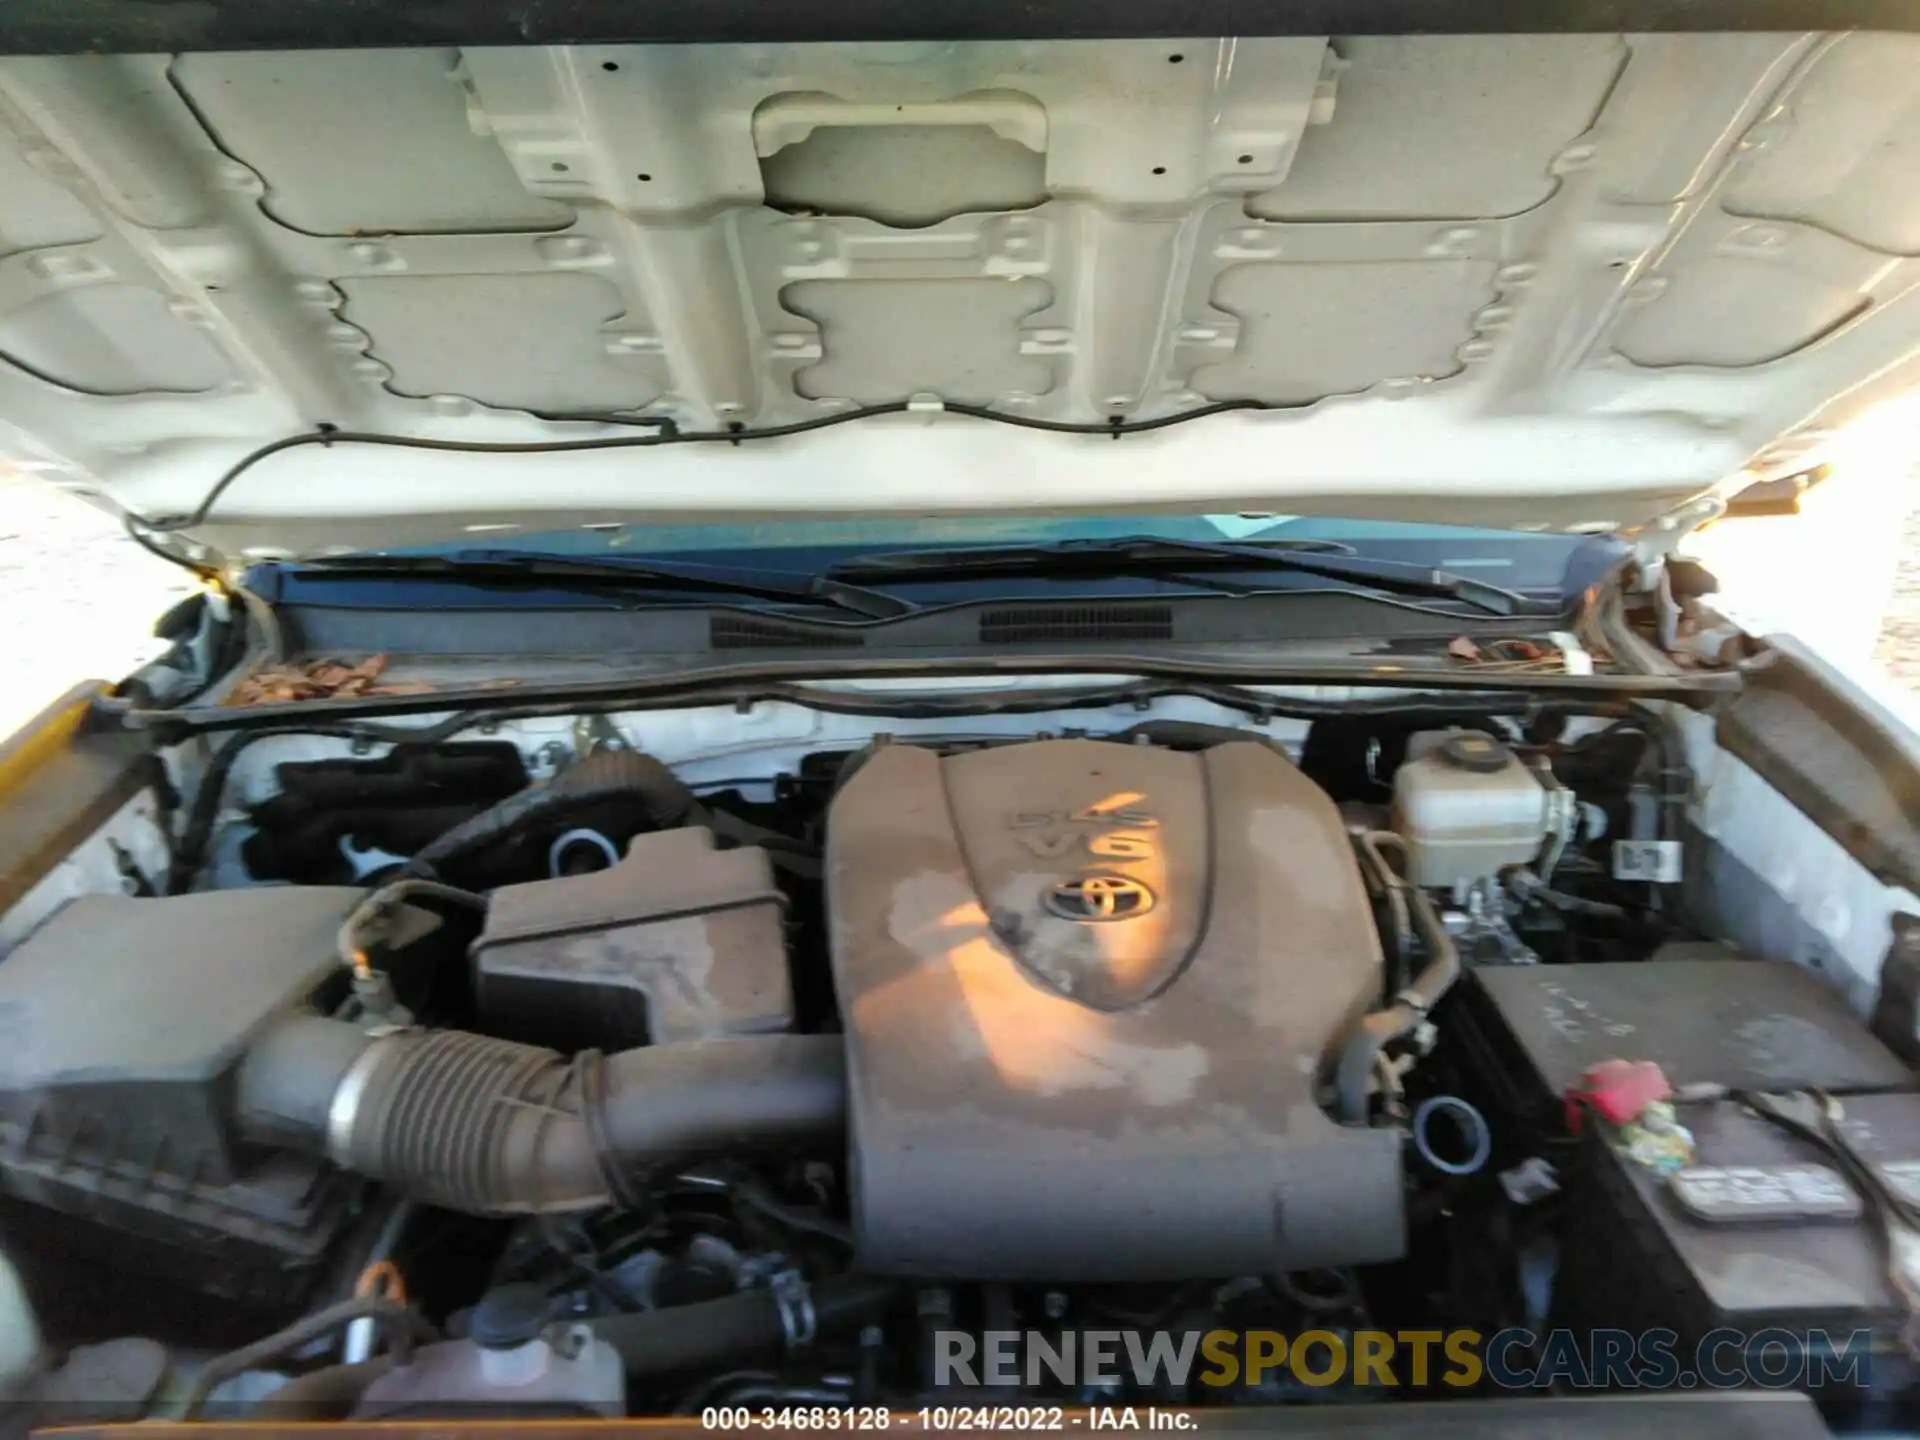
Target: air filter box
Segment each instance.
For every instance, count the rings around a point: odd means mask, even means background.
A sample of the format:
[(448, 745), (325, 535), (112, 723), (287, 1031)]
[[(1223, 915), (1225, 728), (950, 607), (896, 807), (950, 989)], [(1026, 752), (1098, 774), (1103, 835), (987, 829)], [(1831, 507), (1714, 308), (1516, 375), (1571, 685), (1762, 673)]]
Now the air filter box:
[[(57, 1228), (64, 1243), (118, 1269), (166, 1275), (199, 1290), (271, 1308), (298, 1300), (345, 1223), (360, 1183), (317, 1160), (248, 1149), (236, 1142), (230, 1121), (232, 1074), (250, 1043), (266, 1025), (343, 981), (333, 936), (360, 892), (343, 887), (267, 887), (164, 898), (83, 897), (57, 912), (0, 964), (0, 1190), (73, 1218)], [(45, 1244), (23, 1238), (29, 1219), (6, 1226), (15, 1244), (38, 1253)]]
[(476, 1001), (483, 1028), (490, 1034), (568, 1052), (592, 1048), (612, 1051), (665, 1041), (784, 1031), (792, 1026), (793, 1002), (783, 932), (784, 898), (774, 884), (766, 852), (753, 846), (717, 851), (711, 830), (691, 827), (638, 835), (621, 862), (602, 871), (499, 888), (492, 895), (484, 929), (472, 947)]

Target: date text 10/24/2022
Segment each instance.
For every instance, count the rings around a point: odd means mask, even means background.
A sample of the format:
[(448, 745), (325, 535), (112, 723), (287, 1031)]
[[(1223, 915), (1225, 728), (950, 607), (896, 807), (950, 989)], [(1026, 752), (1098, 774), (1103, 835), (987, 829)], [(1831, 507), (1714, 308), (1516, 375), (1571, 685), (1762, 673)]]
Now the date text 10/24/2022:
[(880, 1431), (897, 1428), (936, 1432), (992, 1430), (1008, 1431), (1133, 1430), (1180, 1432), (1198, 1430), (1201, 1418), (1194, 1411), (1150, 1406), (1098, 1406), (1070, 1409), (1060, 1405), (984, 1406), (927, 1406), (901, 1412), (884, 1407), (785, 1406), (781, 1407), (716, 1406), (701, 1411), (701, 1427), (708, 1430), (811, 1430)]

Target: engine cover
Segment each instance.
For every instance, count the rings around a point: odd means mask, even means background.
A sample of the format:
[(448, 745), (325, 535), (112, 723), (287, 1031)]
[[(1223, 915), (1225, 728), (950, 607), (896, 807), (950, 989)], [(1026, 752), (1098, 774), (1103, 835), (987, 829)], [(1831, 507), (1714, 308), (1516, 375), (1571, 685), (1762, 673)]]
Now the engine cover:
[(979, 1279), (1084, 1281), (1215, 1277), (1391, 1259), (1404, 1249), (1398, 1138), (1390, 1133), (1336, 1126), (1314, 1102), (1314, 1078), (1329, 1045), (1378, 1000), (1384, 962), (1363, 884), (1333, 801), (1273, 748), (1233, 742), (1196, 754), (1078, 739), (989, 748), (948, 758), (906, 744), (880, 747), (845, 784), (829, 811), (827, 873), (833, 968), (848, 1032), (854, 1217), (863, 1266), (880, 1272)]

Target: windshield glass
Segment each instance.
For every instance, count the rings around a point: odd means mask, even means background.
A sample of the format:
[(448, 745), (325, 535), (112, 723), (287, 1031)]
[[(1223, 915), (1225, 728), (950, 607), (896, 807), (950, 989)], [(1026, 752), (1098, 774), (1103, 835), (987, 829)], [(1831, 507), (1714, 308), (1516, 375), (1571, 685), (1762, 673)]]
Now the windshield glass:
[(1542, 541), (1559, 554), (1572, 549), (1582, 537), (1532, 535), (1505, 530), (1345, 518), (1299, 517), (1270, 514), (1169, 515), (1052, 515), (1021, 513), (954, 517), (752, 521), (678, 525), (613, 525), (534, 533), (475, 524), (461, 540), (381, 553), (444, 554), (480, 547), (611, 558), (623, 554), (753, 553), (767, 563), (777, 563), (777, 552), (859, 551), (942, 546), (1007, 545), (1134, 536), (1209, 542), (1279, 539), (1332, 539), (1366, 550), (1377, 544), (1416, 541), (1472, 546), (1489, 542)]

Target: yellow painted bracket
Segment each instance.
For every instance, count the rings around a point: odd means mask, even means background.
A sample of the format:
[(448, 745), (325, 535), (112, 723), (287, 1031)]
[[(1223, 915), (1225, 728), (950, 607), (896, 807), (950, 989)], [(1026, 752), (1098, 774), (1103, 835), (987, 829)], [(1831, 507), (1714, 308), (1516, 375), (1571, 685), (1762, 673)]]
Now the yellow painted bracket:
[(87, 722), (94, 700), (108, 688), (104, 682), (90, 680), (71, 689), (0, 745), (0, 912), (12, 906), (70, 852), (146, 786), (152, 777), (149, 735), (117, 728), (89, 731)]

